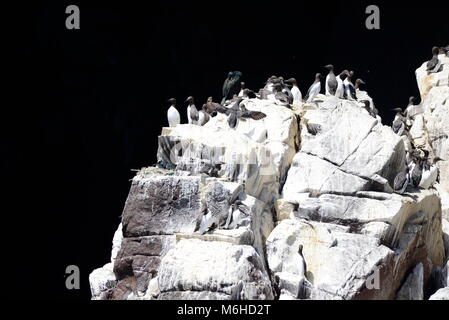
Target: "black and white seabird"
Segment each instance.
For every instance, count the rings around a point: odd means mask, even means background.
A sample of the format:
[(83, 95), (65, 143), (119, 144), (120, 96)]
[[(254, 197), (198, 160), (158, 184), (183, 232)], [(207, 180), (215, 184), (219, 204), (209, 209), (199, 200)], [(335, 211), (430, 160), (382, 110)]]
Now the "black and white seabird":
[(167, 101), (168, 102), (170, 103), (170, 107), (167, 112), (167, 116), (168, 122), (170, 127), (175, 127), (180, 124), (180, 114), (176, 108), (176, 99), (174, 98), (172, 98)]
[(335, 95), (338, 86), (338, 82), (336, 77), (334, 73), (334, 69), (333, 65), (327, 65), (323, 67), (330, 72), (328, 74), (326, 77), (325, 88), (325, 94), (328, 95)]
[(405, 191), (410, 180), (409, 175), (409, 169), (407, 166), (406, 169), (403, 171), (397, 174), (397, 175), (394, 180), (393, 189), (398, 193), (403, 194)]
[(361, 85), (365, 85), (366, 83), (361, 79), (357, 79), (355, 83), (355, 87), (356, 91), (358, 88), (359, 90)]
[(363, 103), (363, 107), (368, 113), (370, 115), (375, 118), (376, 118), (376, 115), (374, 111), (371, 106), (371, 104), (369, 100), (363, 100), (359, 102)]
[(292, 85), (292, 88), (290, 89), (291, 93), (293, 96), (293, 100), (296, 101), (302, 101), (302, 94), (297, 84), (297, 82), (295, 78), (291, 78), (285, 81), (285, 82)]
[(200, 126), (204, 126), (210, 120), (210, 116), (208, 112), (207, 113), (207, 108), (206, 104), (203, 104), (202, 108), (203, 109), (199, 111), (199, 120), (198, 122)]
[(244, 92), (245, 88), (245, 82), (241, 82), (240, 85), (240, 91), (238, 95), (238, 97), (243, 97)]
[(422, 163), (421, 159), (417, 158), (413, 159), (412, 169), (410, 171), (410, 183), (413, 187), (418, 188), (421, 181), (422, 175)]
[(349, 71), (348, 75), (344, 81), (344, 97), (349, 100), (357, 100), (356, 92), (354, 84), (352, 83), (352, 79), (354, 75), (354, 71)]
[(187, 111), (188, 121), (189, 124), (195, 124), (195, 125), (199, 124), (199, 113), (195, 105), (194, 104), (194, 98), (191, 96), (190, 96), (184, 101), (188, 103)]
[(292, 94), (291, 91), (280, 83), (276, 83), (273, 87), (274, 99), (276, 104), (283, 106), (288, 106), (292, 104), (294, 99)]
[(401, 108), (391, 109), (396, 112), (396, 114), (392, 124), (392, 128), (393, 132), (400, 136), (402, 135), (405, 129), (405, 123), (406, 119), (404, 114)]
[(337, 81), (337, 87), (336, 91), (335, 96), (341, 99), (343, 99), (345, 94), (345, 89), (344, 82), (349, 75), (349, 71), (348, 70), (344, 70), (336, 77)]
[(441, 67), (441, 63), (439, 59), (438, 58), (439, 51), (440, 51), (438, 47), (433, 47), (432, 49), (432, 53), (433, 55), (431, 59), (431, 60), (428, 61), (426, 71), (429, 73), (427, 74), (439, 72)]
[(228, 124), (230, 128), (234, 128), (237, 126), (240, 119), (251, 118), (255, 120), (260, 120), (266, 117), (266, 114), (262, 112), (248, 110), (244, 105), (240, 105), (244, 98), (239, 98), (232, 107), (228, 108), (220, 105), (217, 109), (218, 112), (228, 115)]
[(239, 71), (232, 71), (228, 73), (228, 77), (227, 78), (224, 82), (222, 91), (223, 97), (221, 104), (225, 104), (225, 101), (238, 94), (240, 90), (240, 80), (243, 74)]
[(320, 78), (321, 80), (321, 74), (319, 73), (318, 72), (315, 76), (315, 80), (313, 84), (309, 88), (305, 98), (307, 102), (312, 102), (315, 97), (320, 93), (321, 89), (321, 83)]

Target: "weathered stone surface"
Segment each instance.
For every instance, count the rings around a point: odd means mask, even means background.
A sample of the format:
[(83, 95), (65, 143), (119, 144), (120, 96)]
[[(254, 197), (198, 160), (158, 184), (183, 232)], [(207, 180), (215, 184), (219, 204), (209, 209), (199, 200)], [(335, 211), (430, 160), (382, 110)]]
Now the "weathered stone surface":
[(116, 278), (113, 271), (113, 263), (108, 263), (101, 268), (95, 269), (89, 276), (89, 282), (91, 291), (92, 299), (97, 300), (105, 299), (107, 292), (115, 286), (117, 282)]
[(158, 296), (158, 300), (231, 300), (231, 296), (226, 294), (216, 292), (202, 291), (173, 291), (167, 292), (162, 293)]
[(358, 191), (363, 190), (368, 190), (370, 182), (357, 176), (345, 173), (336, 166), (329, 162), (308, 154), (300, 152), (294, 157), (292, 165), (288, 173), (287, 179), (283, 189), (283, 198), (288, 199), (293, 199), (302, 193), (308, 192), (314, 195), (329, 193), (346, 194), (354, 194)]
[(122, 221), (123, 229), (123, 233), (125, 237), (133, 237), (155, 235), (168, 235), (177, 232), (193, 232), (195, 225), (196, 219), (200, 212), (200, 177), (195, 177), (153, 175), (149, 177), (137, 176), (133, 179), (129, 195), (124, 208)]
[(422, 264), (420, 262), (413, 270), (408, 276), (406, 282), (402, 286), (398, 293), (396, 300), (424, 300), (424, 269)]
[(177, 243), (175, 247), (167, 253), (162, 260), (158, 278), (161, 293), (177, 291), (210, 291), (229, 295), (233, 299), (273, 299), (273, 294), (270, 280), (263, 267), (262, 260), (253, 247), (241, 245), (234, 245), (222, 242), (209, 242), (192, 239), (183, 239)]

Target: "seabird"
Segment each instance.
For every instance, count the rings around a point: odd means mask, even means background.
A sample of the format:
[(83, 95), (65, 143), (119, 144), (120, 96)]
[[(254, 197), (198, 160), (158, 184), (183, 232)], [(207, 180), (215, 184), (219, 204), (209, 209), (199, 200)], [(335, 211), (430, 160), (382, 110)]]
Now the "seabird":
[(244, 92), (245, 88), (245, 82), (241, 82), (240, 85), (240, 91), (238, 95), (238, 97), (243, 97)]
[(220, 105), (217, 109), (218, 112), (228, 115), (228, 124), (231, 128), (235, 128), (238, 124), (239, 120), (242, 118), (251, 118), (255, 120), (260, 120), (266, 117), (266, 114), (262, 112), (248, 110), (244, 105), (240, 105), (244, 98), (239, 98), (232, 107), (228, 108)]
[(360, 89), (360, 87), (363, 83), (363, 85), (367, 84), (361, 79), (357, 79), (355, 83), (355, 87), (356, 91), (358, 89)]
[(347, 76), (343, 83), (344, 83), (344, 95), (346, 99), (353, 100), (357, 100), (356, 93), (356, 91), (353, 83), (352, 82), (352, 78), (354, 74), (354, 71), (350, 71)]
[(320, 78), (321, 80), (321, 74), (319, 73), (318, 72), (315, 76), (315, 80), (313, 84), (310, 87), (306, 95), (307, 102), (312, 102), (315, 97), (315, 96), (319, 94), (321, 90), (321, 83)]
[(241, 226), (245, 223), (245, 219), (247, 223), (249, 221), (245, 218), (248, 218), (250, 215), (250, 210), (247, 205), (245, 205), (241, 200), (237, 200), (230, 206), (228, 216), (224, 229), (232, 229), (237, 228)]
[(371, 104), (369, 100), (361, 100), (363, 101), (359, 101), (364, 104), (363, 108), (368, 112), (368, 114), (375, 118), (376, 118), (376, 116), (372, 108), (371, 109)]
[(238, 97), (240, 97), (252, 99), (257, 97), (257, 96), (252, 90), (248, 89), (244, 89), (242, 94), (243, 95)]
[(395, 108), (397, 109), (392, 109), (392, 111), (396, 111), (396, 114), (394, 120), (392, 124), (392, 128), (393, 132), (400, 136), (402, 135), (405, 129), (405, 117), (401, 108)]
[(293, 103), (293, 96), (291, 92), (288, 88), (283, 87), (281, 83), (276, 83), (273, 88), (274, 98), (276, 104), (283, 106), (288, 106)]
[(418, 188), (421, 181), (422, 175), (422, 168), (421, 161), (419, 158), (415, 158), (414, 160), (413, 158), (413, 163), (412, 168), (410, 172), (410, 179), (411, 185), (415, 187), (416, 188)]
[(240, 90), (239, 86), (240, 84), (240, 80), (243, 74), (239, 71), (232, 71), (228, 73), (228, 77), (227, 78), (224, 82), (222, 91), (223, 97), (221, 104), (224, 104), (226, 100), (231, 98), (234, 94), (238, 94)]
[(296, 101), (302, 101), (302, 94), (300, 90), (297, 85), (297, 82), (295, 78), (291, 78), (287, 80), (284, 82), (291, 84), (292, 86), (291, 91), (290, 89), (292, 96), (293, 94), (293, 100)]
[(170, 127), (175, 127), (180, 124), (180, 114), (176, 108), (176, 99), (174, 98), (172, 98), (167, 101), (168, 102), (170, 103), (170, 107), (167, 112), (167, 116), (168, 122)]
[(329, 71), (329, 72), (326, 78), (325, 87), (325, 94), (328, 95), (335, 95), (338, 86), (338, 82), (333, 70), (335, 70), (334, 69), (333, 65), (328, 65), (324, 66), (324, 68)]
[(207, 110), (206, 104), (203, 104), (202, 108), (203, 109), (199, 111), (199, 121), (198, 121), (200, 126), (204, 126), (210, 119), (210, 116)]
[(403, 171), (397, 174), (397, 175), (394, 180), (394, 182), (393, 189), (398, 193), (402, 194), (404, 193), (406, 189), (410, 179), (409, 176), (409, 169), (407, 166), (406, 169)]
[(439, 59), (438, 60), (439, 48), (437, 47), (433, 47), (432, 49), (432, 53), (433, 55), (431, 59), (431, 60), (428, 61), (426, 71), (429, 73), (427, 74), (439, 72), (440, 71), (441, 63)]
[(187, 111), (188, 121), (189, 124), (193, 124), (197, 125), (199, 122), (199, 113), (195, 105), (194, 104), (194, 98), (191, 96), (190, 96), (184, 101), (188, 103)]
[(203, 106), (203, 110), (205, 110), (209, 115), (214, 116), (216, 115), (217, 111), (218, 108), (222, 108), (223, 106), (218, 103), (213, 102), (213, 98), (211, 97), (209, 97), (206, 104), (204, 105)]
[(339, 98), (342, 99), (344, 98), (344, 91), (345, 93), (344, 86), (344, 82), (349, 75), (349, 74), (348, 70), (344, 70), (336, 77), (337, 81), (337, 87), (335, 95)]

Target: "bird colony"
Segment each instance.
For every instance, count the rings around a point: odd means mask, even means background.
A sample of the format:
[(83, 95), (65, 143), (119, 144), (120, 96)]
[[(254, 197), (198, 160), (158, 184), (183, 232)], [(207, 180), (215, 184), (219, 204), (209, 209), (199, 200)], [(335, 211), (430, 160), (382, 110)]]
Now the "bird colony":
[[(354, 78), (355, 72), (346, 70), (336, 73), (333, 65), (327, 65), (325, 78), (318, 73), (306, 94), (302, 95), (296, 79), (271, 76), (259, 91), (246, 88), (242, 72), (230, 72), (224, 83), (222, 100), (218, 103), (211, 98), (198, 111), (193, 97), (188, 97), (181, 109), (174, 98), (168, 100), (167, 125), (158, 138), (157, 165), (141, 169), (134, 177), (118, 228), (113, 238), (111, 261), (89, 275), (92, 299), (171, 300), (213, 299), (222, 300), (282, 299), (343, 300), (378, 299), (398, 300), (449, 299), (448, 275), (449, 221), (449, 58), (446, 48), (433, 48), (433, 57), (415, 71), (421, 99), (410, 98), (408, 105), (381, 107), (396, 114), (392, 124), (383, 124), (373, 100), (363, 88), (364, 80)], [(180, 124), (180, 112), (187, 112), (188, 124)]]

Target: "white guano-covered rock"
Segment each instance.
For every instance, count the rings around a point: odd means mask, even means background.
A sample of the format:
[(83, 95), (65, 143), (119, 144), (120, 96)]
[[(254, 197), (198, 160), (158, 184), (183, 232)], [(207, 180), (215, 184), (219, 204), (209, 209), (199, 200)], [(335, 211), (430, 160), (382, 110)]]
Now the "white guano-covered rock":
[(193, 239), (183, 239), (177, 243), (175, 247), (166, 254), (161, 263), (158, 280), (161, 293), (176, 291), (210, 291), (224, 294), (229, 296), (233, 299), (274, 299), (270, 280), (263, 267), (261, 258), (252, 246), (237, 245), (221, 242), (210, 242)]
[(296, 116), (292, 110), (274, 104), (266, 100), (251, 99), (243, 102), (250, 109), (264, 112), (268, 117), (258, 121), (250, 119), (239, 122), (238, 126), (234, 129), (229, 128), (226, 115), (219, 114), (211, 119), (205, 126), (185, 125), (180, 125), (174, 128), (164, 128), (159, 140), (158, 161), (169, 168), (183, 170), (196, 174), (201, 172), (207, 164), (221, 164), (218, 176), (233, 181), (245, 184), (245, 192), (267, 203), (274, 201), (278, 196), (281, 185), (285, 180), (286, 174), (295, 153), (295, 149), (298, 142), (298, 126)]

